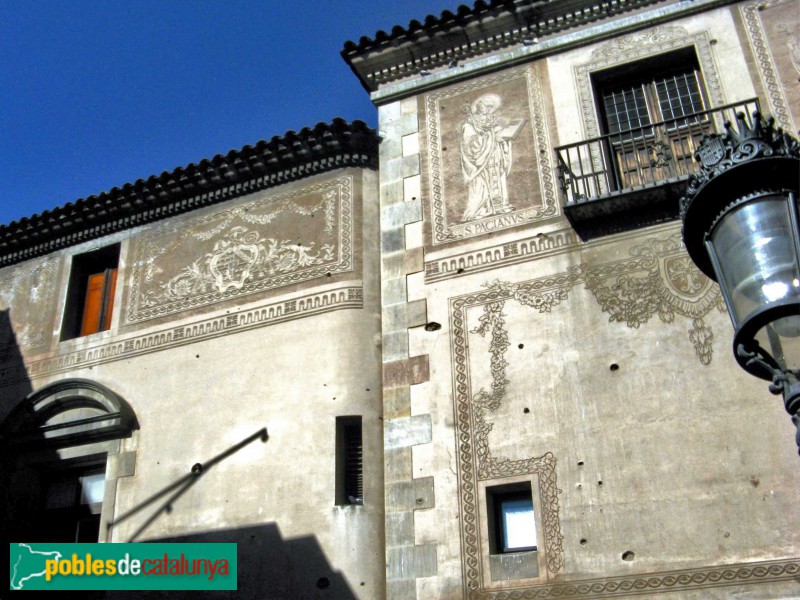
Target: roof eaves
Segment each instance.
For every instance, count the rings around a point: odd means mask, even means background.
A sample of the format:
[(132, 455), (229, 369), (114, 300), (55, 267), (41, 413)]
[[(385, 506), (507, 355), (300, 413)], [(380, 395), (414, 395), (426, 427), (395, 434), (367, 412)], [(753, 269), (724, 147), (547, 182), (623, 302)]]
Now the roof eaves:
[(96, 238), (257, 191), (334, 169), (348, 167), (377, 168), (379, 139), (375, 131), (361, 121), (348, 122), (335, 118), (331, 123), (321, 123), (263, 141), (182, 167), (117, 187), (11, 223), (0, 227), (0, 267), (10, 265)]
[[(477, 0), (472, 7), (461, 5), (455, 12), (445, 11), (438, 17), (430, 15), (423, 22), (413, 21), (405, 28), (395, 25), (390, 36), (381, 30), (372, 38), (363, 36), (357, 44), (351, 41), (345, 43), (341, 54), (367, 90), (373, 93), (382, 84), (397, 80), (522, 43), (529, 39), (537, 39), (656, 3), (663, 0), (495, 0), (488, 2)], [(457, 30), (461, 30), (465, 36), (447, 36)]]

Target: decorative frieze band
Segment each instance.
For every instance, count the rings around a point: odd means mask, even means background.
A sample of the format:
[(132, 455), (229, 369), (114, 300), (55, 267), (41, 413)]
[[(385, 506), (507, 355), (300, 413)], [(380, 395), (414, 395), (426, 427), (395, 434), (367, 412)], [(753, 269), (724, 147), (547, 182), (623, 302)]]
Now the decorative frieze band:
[(32, 379), (122, 359), (244, 331), (337, 310), (363, 308), (363, 287), (343, 287), (332, 290), (307, 295), (299, 298), (280, 301), (237, 313), (209, 318), (185, 325), (168, 327), (152, 333), (130, 337), (122, 340), (117, 339), (93, 348), (66, 352), (52, 358), (29, 362), (24, 365), (6, 365), (0, 368), (0, 386), (5, 386), (26, 378)]
[[(800, 559), (795, 559), (697, 568), (655, 573), (648, 573), (626, 577), (613, 577), (537, 586), (516, 592), (512, 597), (522, 600), (557, 598), (607, 598), (662, 593), (677, 593), (710, 588), (796, 580), (800, 572)], [(469, 595), (472, 600), (492, 600), (510, 597), (507, 592), (475, 592)]]
[(425, 262), (425, 282), (430, 283), (463, 275), (484, 271), (550, 256), (580, 245), (580, 241), (574, 230), (570, 228), (545, 234), (541, 233), (533, 236), (448, 257)]

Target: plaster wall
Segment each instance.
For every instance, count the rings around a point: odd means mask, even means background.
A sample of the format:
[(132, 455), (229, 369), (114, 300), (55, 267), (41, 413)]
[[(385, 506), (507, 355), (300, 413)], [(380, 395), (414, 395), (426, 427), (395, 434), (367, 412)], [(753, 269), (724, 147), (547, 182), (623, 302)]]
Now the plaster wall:
[[(22, 360), (5, 366), (2, 394), (3, 417), (20, 400), (19, 389), (37, 389), (66, 378), (90, 378), (115, 392), (131, 404), (140, 426), (109, 461), (103, 522), (114, 524), (102, 538), (114, 541), (165, 539), (237, 540), (251, 568), (243, 574), (244, 596), (282, 598), (293, 592), (307, 597), (335, 593), (341, 597), (378, 598), (385, 595), (383, 559), (383, 467), (380, 347), (380, 283), (378, 241), (377, 175), (372, 171), (348, 169), (310, 178), (97, 241), (8, 269), (15, 281), (31, 280), (49, 263), (56, 264), (45, 294), (42, 329), (47, 331), (46, 353), (28, 342), (18, 320), (8, 326), (9, 340), (21, 339)], [(339, 246), (329, 253), (338, 266), (321, 265), (322, 271), (259, 291), (243, 286), (239, 295), (233, 284), (173, 314), (130, 324), (127, 317), (137, 273), (153, 263), (153, 255), (135, 252), (145, 239), (161, 239), (174, 249), (175, 243), (164, 231), (186, 240), (183, 252), (158, 252), (153, 289), (169, 290), (169, 283), (156, 287), (158, 276), (168, 279), (186, 271), (184, 263), (206, 265), (232, 247), (240, 262), (230, 260), (231, 269), (216, 268), (224, 285), (246, 277), (240, 267), (256, 254), (251, 238), (234, 240), (230, 233), (243, 225), (223, 214), (269, 215), (275, 199), (291, 198), (284, 206), (296, 221), (293, 233), (281, 228), (271, 236), (284, 246), (303, 244), (298, 236), (314, 232), (312, 217), (324, 223), (325, 213), (306, 210), (329, 188), (339, 193), (330, 212), (339, 219), (329, 233)], [(67, 294), (70, 256), (118, 241), (122, 247), (113, 326), (109, 331), (60, 342), (59, 328)], [(336, 416), (362, 417), (364, 505), (336, 505)], [(256, 439), (213, 466), (164, 511), (167, 496), (152, 497), (189, 474), (196, 463), (205, 464), (264, 427), (269, 431), (266, 444)], [(278, 267), (261, 275), (264, 282), (313, 269), (321, 246), (306, 243), (306, 255), (296, 249), (270, 258)], [(18, 288), (5, 293), (11, 313), (25, 305), (26, 291)], [(256, 221), (250, 231), (265, 232), (281, 215)], [(187, 237), (200, 232), (193, 244)], [(130, 463), (120, 472), (120, 460)]]
[(723, 7), (686, 18), (679, 19), (643, 31), (584, 46), (577, 49), (553, 55), (547, 58), (552, 100), (557, 117), (556, 124), (559, 145), (569, 144), (599, 135), (593, 97), (587, 97), (589, 90), (581, 80), (588, 74), (685, 47), (694, 46), (703, 74), (707, 97), (711, 107), (742, 101), (756, 96), (752, 74), (746, 63), (742, 40), (737, 32), (731, 8)]
[[(414, 544), (436, 547), (436, 573), (417, 575), (414, 596), (405, 588), (396, 598), (501, 598), (512, 592), (522, 597), (609, 597), (623, 592), (674, 598), (795, 598), (800, 592), (795, 578), (800, 540), (795, 533), (797, 484), (791, 476), (796, 459), (791, 423), (765, 384), (743, 373), (731, 356), (731, 328), (717, 287), (697, 271), (681, 246), (679, 223), (670, 223), (582, 243), (561, 213), (560, 200), (546, 213), (553, 147), (598, 135), (589, 73), (694, 44), (712, 107), (752, 97), (758, 93), (731, 7), (723, 7), (577, 48), (465, 80), (456, 76), (432, 90), (421, 77), (418, 96), (380, 107), (381, 129), (398, 121), (402, 106), (417, 105), (422, 221), (406, 223), (402, 247), (391, 248), (407, 257), (424, 252), (425, 271), (405, 274), (403, 302), (425, 306), (427, 323), (407, 326), (408, 357), (425, 357), (429, 376), (408, 386), (408, 415), (431, 415), (431, 442), (411, 446), (411, 478), (432, 478), (436, 502), (413, 515)], [(469, 111), (490, 94), (501, 98), (495, 114), (509, 122), (525, 121), (519, 134), (510, 132), (511, 166), (506, 177), (510, 209), (468, 214), (471, 191), (462, 170)], [(496, 576), (489, 549), (487, 487), (529, 481), (536, 513), (538, 548), (524, 577)], [(400, 146), (383, 145), (382, 162), (403, 157)]]
[[(730, 354), (730, 326), (710, 288), (692, 298), (670, 287), (668, 275), (659, 265), (675, 265), (684, 255), (676, 241), (677, 229), (673, 224), (593, 243), (545, 260), (427, 285), (418, 277), (410, 282), (410, 298), (427, 300), (429, 319), (444, 324), (440, 331), (411, 330), (410, 352), (430, 356), (431, 380), (412, 389), (412, 409), (432, 413), (434, 445), (414, 449), (415, 475), (435, 474), (436, 508), (416, 514), (417, 539), (438, 543), (441, 579), (420, 581), (418, 597), (460, 597), (471, 589), (489, 591), (532, 588), (546, 595), (567, 584), (601, 579), (598, 596), (637, 578), (655, 578), (653, 593), (670, 591), (664, 573), (680, 570), (709, 570), (714, 566), (794, 558), (800, 541), (794, 533), (796, 484), (788, 475), (795, 458), (790, 424), (779, 401), (768, 394), (763, 383), (743, 374)], [(527, 478), (538, 487), (539, 579), (493, 582), (488, 571), (484, 487)], [(768, 592), (741, 586), (746, 597), (795, 597), (796, 582), (775, 582)], [(631, 250), (649, 246), (655, 239), (663, 254), (638, 273)], [(617, 274), (627, 267), (626, 277), (640, 285), (627, 299)], [(549, 468), (541, 458), (552, 457), (555, 495), (542, 485)], [(486, 409), (486, 395), (498, 390), (503, 390), (495, 410)], [(695, 344), (698, 318), (708, 343), (702, 349)], [(547, 557), (556, 552), (564, 561), (549, 570)], [(464, 568), (464, 589), (450, 575)], [(495, 325), (480, 333), (483, 318), (489, 314)], [(652, 301), (672, 297), (678, 309)], [(557, 524), (545, 522), (547, 511), (558, 513)], [(602, 294), (610, 291), (614, 298), (603, 305)], [(472, 556), (479, 566), (469, 577)]]

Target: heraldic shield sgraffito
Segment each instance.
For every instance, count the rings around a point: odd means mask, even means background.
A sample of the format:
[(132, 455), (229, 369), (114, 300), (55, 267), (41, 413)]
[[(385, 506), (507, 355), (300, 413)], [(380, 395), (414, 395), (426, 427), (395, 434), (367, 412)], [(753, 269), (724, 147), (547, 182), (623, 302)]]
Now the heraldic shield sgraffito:
[(624, 323), (633, 328), (637, 328), (657, 314), (663, 323), (672, 323), (678, 315), (692, 320), (692, 327), (688, 330), (689, 338), (700, 361), (706, 366), (711, 363), (713, 333), (710, 326), (706, 325), (704, 318), (712, 308), (725, 313), (724, 302), (719, 287), (696, 268), (682, 247), (679, 234), (675, 234), (667, 239), (652, 239), (630, 250), (630, 258), (612, 263), (593, 266), (583, 265), (585, 284), (605, 312), (609, 313), (609, 321)]
[(514, 70), (452, 87), (427, 95), (424, 99), (425, 139), (428, 149), (423, 178), (429, 192), (424, 195), (431, 218), (432, 241), (434, 245), (455, 241), (513, 227), (558, 214), (549, 160), (551, 155), (539, 72), (536, 67)]
[(130, 298), (128, 302), (127, 322), (137, 322), (200, 307), (234, 298), (247, 297), (332, 274), (351, 271), (353, 267), (352, 245), (352, 181), (348, 178), (341, 178), (282, 195), (268, 196), (221, 211), (209, 213), (173, 231), (166, 226), (161, 227), (137, 242)]

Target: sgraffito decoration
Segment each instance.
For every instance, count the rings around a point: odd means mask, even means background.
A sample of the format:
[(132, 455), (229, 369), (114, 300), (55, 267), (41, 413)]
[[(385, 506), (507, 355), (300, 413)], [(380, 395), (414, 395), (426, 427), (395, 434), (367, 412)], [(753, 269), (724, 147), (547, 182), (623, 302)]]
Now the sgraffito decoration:
[[(493, 428), (492, 417), (504, 403), (507, 393), (506, 353), (509, 343), (504, 311), (506, 302), (516, 302), (542, 313), (548, 312), (567, 298), (567, 293), (581, 277), (577, 268), (566, 274), (517, 284), (495, 281), (476, 293), (451, 299), (450, 311), (451, 329), (453, 333), (454, 413), (458, 442), (461, 521), (462, 525), (463, 564), (468, 593), (472, 598), (478, 591), (482, 580), (479, 542), (481, 526), (478, 515), (477, 482), (485, 480), (528, 474), (537, 474), (542, 507), (538, 507), (544, 528), (545, 556), (548, 571), (556, 575), (563, 567), (562, 538), (559, 517), (558, 489), (555, 470), (557, 459), (550, 451), (540, 456), (514, 460), (494, 454), (489, 443), (489, 435)], [(469, 335), (489, 338), (489, 366), (491, 377), (489, 388), (481, 387), (474, 389), (470, 372)], [(476, 323), (470, 324), (468, 314), (477, 308), (481, 311)]]
[[(701, 590), (740, 585), (757, 584), (768, 582), (788, 582), (796, 581), (800, 572), (800, 561), (794, 559), (730, 565), (680, 569), (672, 571), (625, 576), (617, 576), (588, 580), (550, 584), (504, 592), (477, 592), (470, 595), (471, 600), (537, 600), (575, 598), (590, 598), (647, 597), (651, 594), (672, 593), (673, 597), (684, 592), (696, 594)], [(716, 594), (709, 597), (724, 597)]]
[[(678, 316), (692, 321), (687, 337), (702, 365), (711, 363), (713, 334), (703, 318), (713, 309), (725, 312), (719, 288), (694, 266), (681, 245), (680, 232), (674, 231), (666, 236), (649, 238), (631, 248), (628, 257), (614, 262), (596, 265), (584, 263), (557, 274), (521, 282), (493, 281), (484, 285), (480, 291), (450, 299), (450, 325), (452, 334), (453, 390), (461, 522), (462, 562), (466, 595), (471, 598), (499, 598), (500, 593), (482, 589), (488, 575), (482, 572), (480, 522), (479, 509), (479, 482), (536, 474), (542, 506), (538, 506), (544, 530), (544, 558), (549, 575), (561, 574), (564, 564), (559, 509), (559, 491), (556, 475), (557, 456), (546, 450), (536, 457), (504, 456), (502, 437), (491, 437), (497, 420), (508, 417), (504, 404), (520, 400), (511, 392), (513, 376), (508, 360), (510, 319), (519, 319), (527, 309), (543, 315), (554, 312), (568, 302), (576, 286), (583, 284), (612, 322), (638, 329), (657, 314), (663, 323), (673, 323)], [(555, 597), (563, 586), (546, 584), (534, 586), (535, 593), (519, 595), (526, 598)], [(614, 584), (610, 582), (586, 593), (601, 596), (611, 593)], [(669, 590), (672, 580), (665, 576), (658, 586)]]
[(421, 116), (428, 159), (423, 166), (423, 181), (429, 193), (423, 194), (430, 216), (430, 241), (435, 246), (511, 228), (557, 215), (559, 210), (555, 195), (550, 164), (551, 149), (545, 114), (545, 105), (538, 67), (534, 66), (517, 69), (450, 87), (424, 96)]
[(49, 256), (16, 266), (8, 267), (0, 271), (0, 340), (0, 364), (6, 355), (21, 350), (27, 353), (49, 349), (52, 340), (53, 322), (57, 300), (57, 283), (60, 261), (57, 257)]
[(133, 323), (201, 307), (234, 298), (252, 295), (353, 269), (352, 242), (353, 219), (352, 208), (352, 181), (348, 178), (341, 178), (276, 196), (270, 196), (196, 218), (173, 231), (164, 225), (137, 242), (126, 321)]
[(756, 59), (756, 68), (766, 92), (766, 98), (769, 108), (768, 112), (775, 118), (779, 126), (788, 131), (795, 131), (795, 123), (800, 117), (800, 102), (791, 90), (797, 88), (797, 82), (800, 77), (800, 17), (798, 17), (797, 4), (792, 0), (762, 0), (738, 6), (744, 21), (747, 38)]
[(262, 304), (250, 309), (238, 310), (233, 313), (205, 316), (177, 326), (168, 323), (159, 329), (150, 330), (146, 333), (100, 339), (85, 348), (62, 348), (54, 355), (45, 355), (37, 360), (26, 360), (24, 364), (8, 360), (8, 355), (0, 365), (0, 388), (18, 383), (71, 372), (80, 368), (91, 368), (97, 365), (129, 359), (134, 357), (242, 332), (339, 310), (360, 310), (364, 307), (363, 288), (344, 285), (331, 289), (317, 290), (305, 295)]
[(711, 363), (713, 332), (703, 319), (713, 307), (725, 313), (724, 303), (719, 287), (696, 268), (682, 247), (679, 235), (675, 234), (667, 239), (651, 239), (630, 250), (630, 258), (607, 264), (582, 266), (586, 286), (592, 293), (604, 312), (609, 313), (609, 322), (621, 322), (635, 329), (657, 314), (663, 323), (673, 323), (677, 314), (692, 320), (692, 328), (688, 330), (689, 338), (701, 363), (707, 365)]

